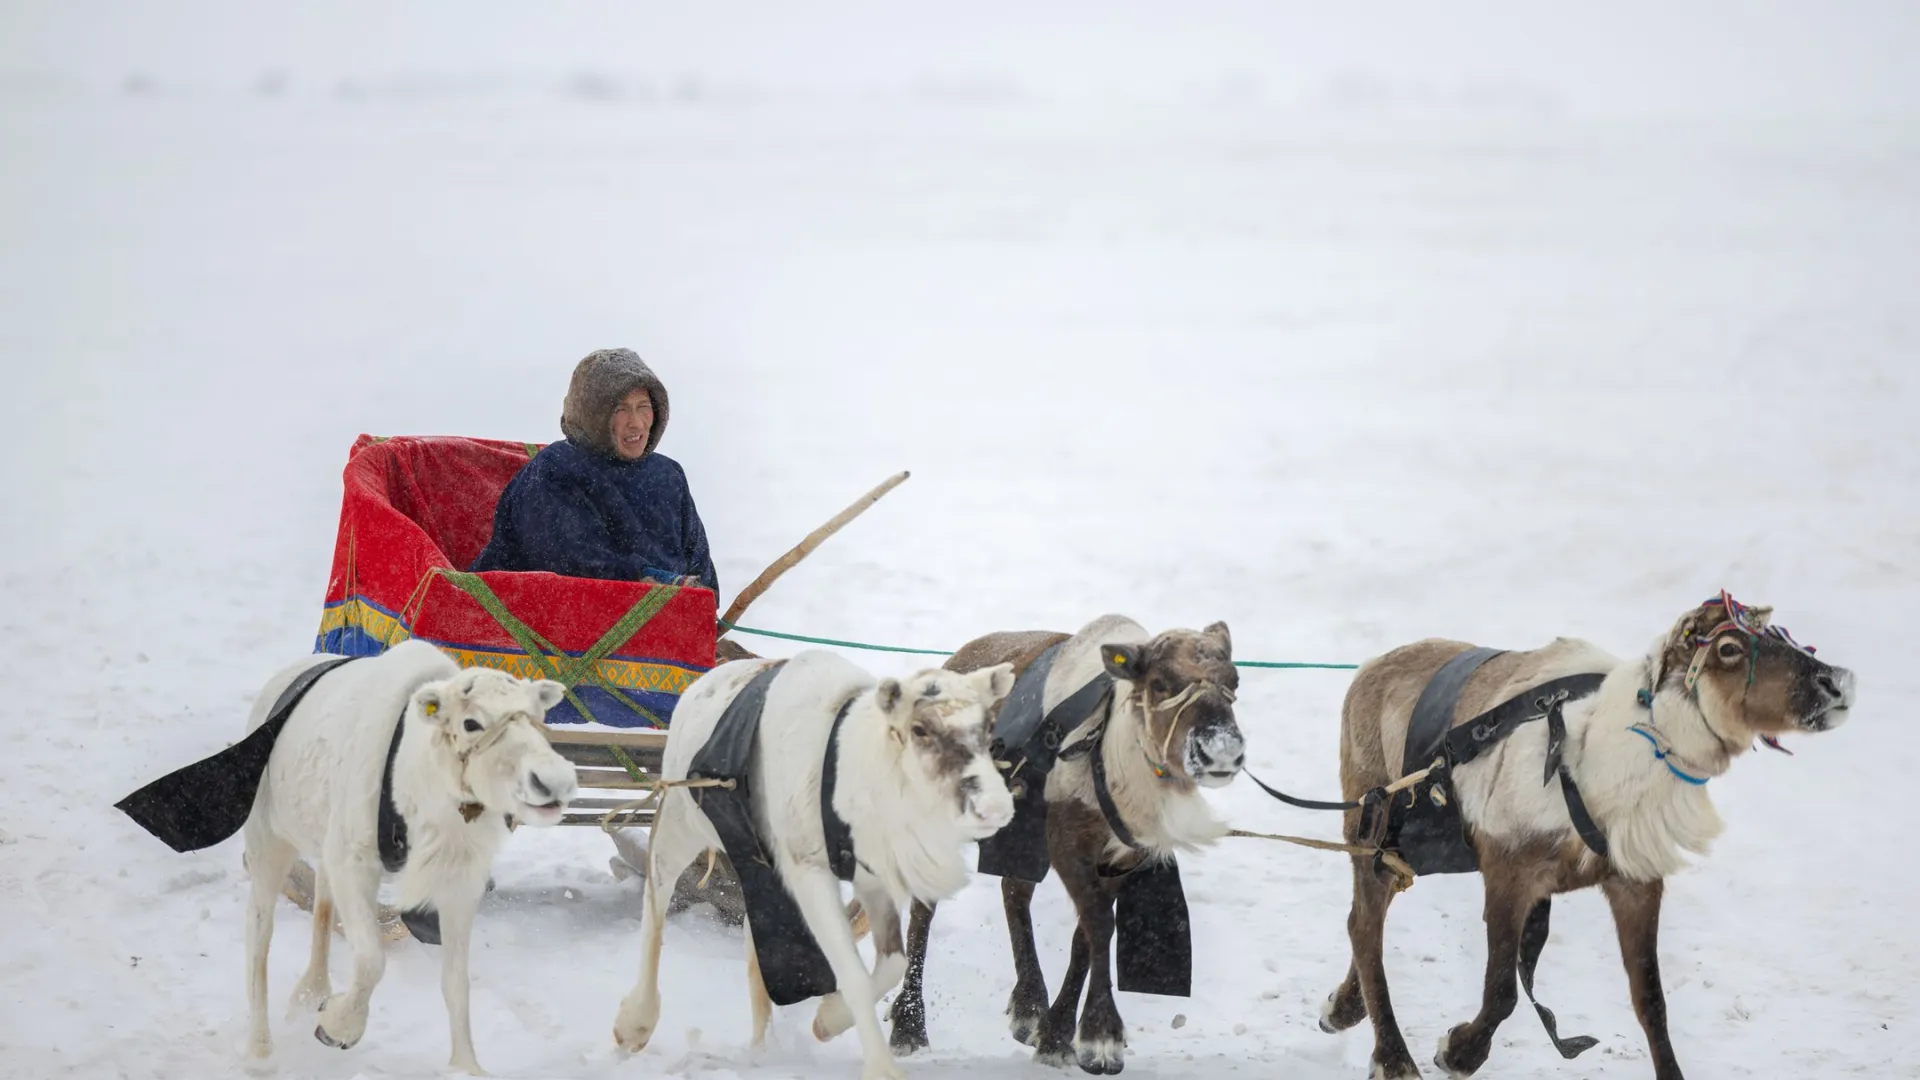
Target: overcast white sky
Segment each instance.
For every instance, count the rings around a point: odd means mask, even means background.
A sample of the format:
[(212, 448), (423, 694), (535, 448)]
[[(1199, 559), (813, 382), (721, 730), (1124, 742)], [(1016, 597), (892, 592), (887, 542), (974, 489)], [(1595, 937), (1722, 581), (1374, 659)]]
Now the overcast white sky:
[(1044, 93), (1182, 93), (1250, 75), (1276, 100), (1308, 96), (1335, 74), (1352, 71), (1447, 91), (1475, 81), (1519, 82), (1549, 89), (1578, 112), (1834, 113), (1912, 111), (1920, 97), (1920, 0), (1744, 0), (1738, 3), (1532, 3), (1488, 1), (1343, 5), (1272, 0), (1035, 4), (773, 3), (627, 4), (579, 2), (329, 3), (107, 3), (100, 0), (8, 0), (0, 10), (0, 74), (52, 74), (99, 84), (142, 72), (157, 79), (231, 85), (280, 68), (297, 80), (428, 72), (565, 73), (581, 69), (664, 76), (687, 73), (770, 85), (827, 88), (901, 84), (927, 76), (1000, 76)]

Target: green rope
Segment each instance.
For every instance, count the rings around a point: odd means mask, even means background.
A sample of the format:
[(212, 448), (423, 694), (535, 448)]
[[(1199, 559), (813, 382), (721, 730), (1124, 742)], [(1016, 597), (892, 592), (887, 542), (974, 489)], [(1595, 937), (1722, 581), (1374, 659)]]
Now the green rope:
[(749, 628), (721, 620), (717, 621), (723, 632), (735, 631), (760, 636), (817, 644), (821, 644), (883, 652), (942, 656), (951, 655), (951, 650), (936, 650), (886, 646)]
[(1359, 665), (1342, 663), (1301, 662), (1251, 661), (1233, 661), (1235, 667), (1267, 669), (1316, 669), (1339, 670), (1357, 670)]
[[(737, 631), (741, 633), (800, 642), (892, 653), (944, 656), (951, 655), (953, 651), (889, 646), (794, 634), (746, 627), (723, 620), (717, 620), (722, 633)], [(1235, 667), (1273, 669), (1311, 669), (1356, 670), (1359, 665), (1351, 664), (1308, 662), (1233, 661)]]

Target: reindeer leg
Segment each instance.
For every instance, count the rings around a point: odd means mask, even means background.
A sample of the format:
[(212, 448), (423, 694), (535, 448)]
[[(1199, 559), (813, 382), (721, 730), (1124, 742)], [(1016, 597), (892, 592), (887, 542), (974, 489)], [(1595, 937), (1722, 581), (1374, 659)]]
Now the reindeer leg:
[(329, 837), (322, 859), (342, 925), (353, 956), (353, 974), (347, 990), (328, 997), (320, 1008), (315, 1037), (324, 1044), (344, 1050), (356, 1044), (364, 1034), (371, 994), (384, 972), (385, 958), (377, 911), (377, 892), (382, 868), (370, 851), (355, 855), (348, 843)]
[(642, 937), (642, 962), (637, 982), (620, 1004), (613, 1030), (616, 1045), (630, 1053), (644, 1049), (654, 1032), (659, 1016), (659, 961), (667, 912), (663, 890), (671, 890), (687, 866), (716, 840), (704, 829), (705, 820), (684, 789), (670, 789), (662, 799), (656, 814), (647, 860), (649, 864), (643, 885)]
[(306, 971), (295, 987), (289, 1005), (289, 1018), (305, 1009), (316, 1006), (332, 994), (329, 970), (330, 950), (335, 913), (323, 863), (312, 871), (311, 904), (313, 919), (309, 963)]
[(757, 1050), (763, 1048), (772, 1010), (772, 1005), (759, 961), (750, 920), (745, 920), (743, 924), (746, 952), (748, 985), (752, 1023), (750, 1048)]
[(1373, 1021), (1375, 1045), (1372, 1057), (1374, 1080), (1402, 1080), (1421, 1076), (1399, 1029), (1390, 1002), (1384, 962), (1384, 925), (1392, 894), (1391, 882), (1375, 870), (1372, 856), (1354, 856), (1355, 898), (1347, 925), (1366, 1013)]
[(1076, 1016), (1079, 1009), (1082, 989), (1088, 974), (1090, 959), (1084, 924), (1077, 924), (1073, 939), (1069, 965), (1057, 995), (1041, 1023), (1037, 1037), (1034, 1060), (1041, 1064), (1064, 1068), (1076, 1062), (1073, 1040)]
[(896, 1055), (907, 1056), (929, 1046), (923, 990), (924, 971), (931, 924), (938, 905), (914, 901), (906, 944), (906, 968), (900, 993), (896, 996), (889, 1014), (891, 1022), (890, 1047)]
[[(450, 1065), (453, 1069), (477, 1076), (485, 1075), (476, 1058), (472, 1043), (469, 1000), (470, 984), (468, 963), (472, 927), (480, 901), (485, 892), (485, 876), (478, 876), (472, 881), (450, 889), (433, 899), (440, 918), (443, 997), (448, 1011), (452, 1049)], [(483, 866), (478, 874), (486, 873)]]
[(904, 1074), (892, 1057), (876, 1017), (877, 996), (873, 980), (861, 958), (840, 897), (838, 880), (822, 866), (800, 866), (789, 886), (809, 929), (830, 965), (839, 991), (852, 1015), (864, 1054), (863, 1080), (904, 1080)]
[[(1006, 1009), (1010, 1032), (1017, 1042), (1030, 1046), (1039, 1046), (1039, 1034), (1046, 1021), (1048, 1001), (1044, 975), (1037, 954), (1030, 906), (1035, 887), (1032, 883), (1003, 877), (1001, 887), (1016, 972), (1016, 981)], [(1075, 1002), (1077, 1008), (1078, 992), (1077, 986)]]
[(246, 854), (243, 861), (250, 877), (250, 895), (246, 918), (246, 979), (250, 1024), (247, 1052), (253, 1058), (266, 1058), (271, 1052), (271, 1037), (267, 1014), (267, 961), (274, 925), (274, 909), (286, 876), (297, 855), (296, 849), (278, 837), (257, 816), (248, 819), (245, 829)]
[(1667, 1027), (1666, 1009), (1657, 960), (1658, 921), (1663, 897), (1663, 881), (1636, 883), (1614, 879), (1601, 883), (1612, 911), (1635, 1010), (1648, 1040), (1655, 1067), (1655, 1080), (1682, 1080), (1682, 1074), (1674, 1054)]
[[(860, 876), (855, 883), (856, 898), (847, 910), (855, 915), (850, 924), (856, 941), (872, 932), (877, 947), (873, 973), (875, 1001), (900, 982), (906, 963), (901, 943), (898, 910), (883, 889), (874, 888), (872, 880)], [(829, 1041), (855, 1025), (854, 1016), (843, 994), (836, 992), (821, 997), (812, 1028), (814, 1036), (820, 1042)]]
[(1488, 947), (1482, 1006), (1473, 1020), (1450, 1029), (1439, 1043), (1434, 1063), (1454, 1077), (1470, 1076), (1484, 1064), (1491, 1050), (1491, 1040), (1499, 1025), (1513, 1012), (1518, 1000), (1518, 956), (1522, 932), (1529, 914), (1546, 891), (1531, 879), (1494, 860), (1488, 860), (1481, 870), (1485, 892), (1484, 911)]
[(1101, 879), (1090, 872), (1080, 877), (1062, 872), (1062, 880), (1074, 902), (1087, 941), (1089, 968), (1086, 996), (1075, 1041), (1078, 1063), (1083, 1071), (1098, 1075), (1116, 1074), (1124, 1070), (1125, 1031), (1115, 1003), (1112, 976), (1112, 941), (1116, 926), (1115, 901), (1120, 879)]

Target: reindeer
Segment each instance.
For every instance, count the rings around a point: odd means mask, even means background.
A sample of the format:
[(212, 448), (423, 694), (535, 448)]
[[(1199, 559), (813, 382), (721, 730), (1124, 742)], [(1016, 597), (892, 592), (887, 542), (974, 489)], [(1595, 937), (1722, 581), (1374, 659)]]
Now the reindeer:
[[(1442, 1037), (1434, 1062), (1451, 1076), (1469, 1076), (1487, 1060), (1495, 1030), (1517, 1005), (1516, 968), (1531, 997), (1531, 966), (1547, 933), (1547, 903), (1553, 895), (1599, 884), (1611, 907), (1635, 1011), (1648, 1040), (1657, 1080), (1681, 1080), (1668, 1030), (1656, 950), (1664, 878), (1684, 866), (1682, 851), (1703, 855), (1722, 828), (1705, 785), (1757, 738), (1768, 742), (1787, 731), (1823, 732), (1844, 723), (1853, 700), (1854, 674), (1822, 662), (1768, 621), (1769, 607), (1742, 607), (1725, 594), (1683, 615), (1643, 658), (1621, 660), (1584, 641), (1562, 638), (1536, 650), (1495, 654), (1465, 680), (1451, 714), (1450, 746), (1464, 727), (1487, 747), (1451, 773), (1465, 834), (1484, 881), (1488, 955), (1481, 1011)], [(1429, 639), (1393, 650), (1363, 665), (1344, 698), (1340, 767), (1345, 798), (1355, 801), (1409, 771), (1403, 758), (1416, 701), (1437, 672), (1473, 647), (1463, 642)], [(1347, 975), (1322, 1008), (1322, 1030), (1341, 1031), (1371, 1017), (1375, 1039), (1372, 1074), (1376, 1079), (1420, 1076), (1394, 1018), (1383, 962), (1384, 923), (1396, 884), (1374, 855), (1354, 856), (1354, 898), (1348, 924), (1353, 956)], [(1595, 690), (1562, 704), (1546, 697), (1523, 705), (1544, 710), (1487, 741), (1489, 709), (1527, 697), (1544, 683), (1582, 674), (1600, 676)], [(1347, 839), (1363, 844), (1365, 810), (1346, 813)], [(1560, 1045), (1549, 1011), (1540, 1008), (1550, 1036)], [(1558, 768), (1548, 759), (1557, 744)]]
[[(963, 845), (991, 835), (1013, 817), (1013, 803), (989, 753), (988, 713), (1013, 687), (1010, 665), (984, 666), (967, 674), (932, 668), (903, 680), (874, 678), (834, 653), (809, 649), (782, 663), (748, 658), (720, 665), (698, 679), (681, 698), (663, 756), (663, 791), (646, 855), (640, 978), (620, 1006), (613, 1031), (617, 1045), (631, 1053), (647, 1046), (660, 1014), (658, 975), (664, 916), (664, 892), (701, 853), (726, 848), (747, 897), (746, 929), (753, 1046), (762, 1045), (772, 1005), (768, 985), (786, 985), (780, 1005), (819, 996), (813, 1034), (824, 1041), (854, 1026), (862, 1042), (866, 1080), (902, 1077), (875, 1018), (875, 1003), (900, 980), (906, 965), (900, 931), (903, 906), (950, 896), (967, 882)], [(847, 874), (874, 935), (877, 961), (871, 974), (862, 964), (836, 878)], [(750, 737), (752, 747), (738, 767), (715, 766)], [(727, 772), (731, 790), (680, 786), (715, 779), (709, 772)], [(808, 958), (816, 943), (826, 970)], [(745, 707), (759, 729), (742, 726)], [(740, 706), (763, 694), (763, 707)]]
[[(1061, 1068), (1073, 1063), (1095, 1074), (1119, 1073), (1124, 1067), (1125, 1029), (1114, 1003), (1110, 949), (1116, 932), (1116, 902), (1131, 879), (1169, 866), (1176, 851), (1196, 852), (1229, 832), (1200, 795), (1200, 789), (1226, 786), (1242, 768), (1245, 746), (1232, 709), (1237, 682), (1228, 627), (1219, 621), (1198, 632), (1178, 628), (1153, 635), (1123, 615), (1099, 617), (1074, 635), (1035, 631), (990, 634), (964, 645), (945, 665), (958, 672), (1007, 663), (1021, 676), (1054, 649), (1041, 694), (1042, 710), (1055, 714), (1095, 680), (1110, 680), (1108, 691), (1089, 712), (1061, 719), (1059, 762), (1044, 779), (1045, 865), (1058, 872), (1079, 916), (1068, 971), (1050, 1007), (1035, 944), (1030, 908), (1035, 882), (1002, 875), (1002, 890), (1017, 979), (1006, 1010), (1014, 1039), (1036, 1048), (1035, 1060)], [(923, 982), (927, 943), (935, 905), (915, 905), (909, 936), (910, 955), (905, 983), (892, 1008), (892, 1046), (903, 1054), (927, 1047)], [(1175, 878), (1173, 900), (1182, 910), (1164, 912), (1167, 922), (1184, 922), (1184, 905)], [(1151, 992), (1185, 993), (1185, 969), (1167, 981), (1176, 987)]]
[[(370, 997), (385, 968), (376, 894), (384, 869), (398, 869), (402, 909), (438, 911), (442, 944), (442, 987), (451, 1026), (453, 1068), (479, 1075), (469, 1020), (468, 950), (472, 923), (487, 882), (491, 861), (515, 823), (554, 826), (578, 789), (575, 768), (550, 748), (539, 722), (564, 693), (559, 682), (531, 682), (489, 669), (461, 669), (433, 645), (411, 639), (376, 657), (357, 660), (325, 673), (297, 702), (274, 743), (244, 833), (244, 860), (252, 885), (245, 932), (251, 1056), (269, 1055), (266, 971), (275, 902), (298, 853), (316, 856), (314, 920), (309, 966), (294, 992), (294, 1007), (320, 1003), (315, 1037), (331, 1047), (350, 1048), (364, 1035)], [(339, 659), (316, 655), (285, 669), (267, 682), (252, 711), (247, 730), (261, 726), (285, 689), (311, 668)], [(335, 905), (354, 958), (353, 978), (345, 993), (330, 992), (328, 957)]]

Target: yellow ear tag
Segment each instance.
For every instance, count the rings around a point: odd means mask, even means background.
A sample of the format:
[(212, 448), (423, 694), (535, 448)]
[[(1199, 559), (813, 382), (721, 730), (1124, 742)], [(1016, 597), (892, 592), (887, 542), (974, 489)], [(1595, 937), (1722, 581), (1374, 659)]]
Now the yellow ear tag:
[(436, 714), (438, 710), (437, 704), (429, 703), (423, 706), (423, 712), (427, 715), (431, 716)]
[(1124, 664), (1126, 661), (1125, 655), (1115, 654), (1112, 661), (1117, 664)]

